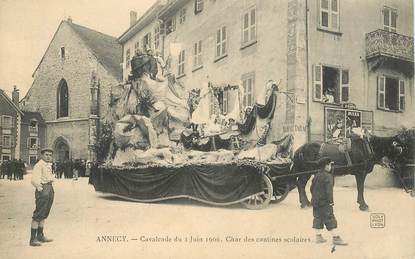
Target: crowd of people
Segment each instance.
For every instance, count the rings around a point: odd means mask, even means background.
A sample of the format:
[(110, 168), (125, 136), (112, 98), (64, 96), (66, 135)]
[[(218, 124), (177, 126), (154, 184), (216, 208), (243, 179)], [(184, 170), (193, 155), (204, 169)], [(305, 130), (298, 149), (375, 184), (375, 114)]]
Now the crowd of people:
[[(80, 177), (86, 176), (86, 170), (87, 164), (85, 160), (81, 159), (74, 160), (70, 160), (62, 162), (54, 162), (52, 165), (52, 171), (55, 178), (61, 178), (72, 179), (76, 180)], [(14, 159), (12, 160), (0, 161), (0, 179), (17, 180), (23, 180), (23, 178), (26, 173), (27, 167), (25, 163), (20, 159)]]
[(61, 178), (67, 178), (77, 180), (79, 176), (80, 177), (86, 176), (86, 161), (82, 159), (78, 159), (74, 160), (70, 160), (62, 162), (54, 162), (52, 165), (52, 171), (56, 178), (60, 179)]
[(12, 160), (0, 161), (0, 178), (2, 179), (15, 180), (23, 180), (23, 176), (26, 172), (26, 166), (24, 162), (20, 159), (14, 159)]

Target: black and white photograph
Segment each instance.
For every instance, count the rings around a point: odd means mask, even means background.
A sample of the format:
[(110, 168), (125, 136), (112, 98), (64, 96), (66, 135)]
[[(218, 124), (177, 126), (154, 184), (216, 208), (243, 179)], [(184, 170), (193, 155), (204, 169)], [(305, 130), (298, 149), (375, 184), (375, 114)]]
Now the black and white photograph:
[(6, 259), (39, 258), (83, 259), (108, 258), (203, 259), (301, 258), (415, 259), (415, 114), (414, 53), (414, 2), (410, 0), (73, 0), (0, 0), (0, 207), (0, 257)]

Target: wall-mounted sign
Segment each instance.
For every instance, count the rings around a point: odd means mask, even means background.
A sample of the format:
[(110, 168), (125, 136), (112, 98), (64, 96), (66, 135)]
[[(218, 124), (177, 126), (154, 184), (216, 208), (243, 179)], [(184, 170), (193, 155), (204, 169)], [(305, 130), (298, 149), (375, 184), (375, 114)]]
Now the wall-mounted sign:
[(343, 138), (348, 137), (352, 133), (353, 129), (358, 128), (365, 128), (369, 130), (373, 130), (373, 112), (353, 109), (348, 109), (332, 107), (325, 107), (325, 141), (331, 143), (337, 143), (342, 142)]

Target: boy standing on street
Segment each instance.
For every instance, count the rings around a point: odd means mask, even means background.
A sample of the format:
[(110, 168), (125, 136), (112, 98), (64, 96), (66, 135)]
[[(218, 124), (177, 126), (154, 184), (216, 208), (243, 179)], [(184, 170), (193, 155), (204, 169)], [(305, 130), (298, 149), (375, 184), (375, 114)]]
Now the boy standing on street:
[(337, 225), (337, 221), (334, 215), (333, 210), (334, 201), (333, 200), (333, 192), (334, 178), (332, 174), (332, 166), (334, 162), (328, 157), (323, 157), (318, 160), (318, 164), (321, 170), (313, 177), (311, 188), (313, 211), (314, 220), (313, 221), (313, 227), (316, 231), (316, 243), (323, 243), (327, 241), (322, 237), (322, 232), (325, 225), (327, 229), (332, 235), (333, 239), (333, 245), (347, 245), (336, 232)]
[(31, 183), (36, 188), (35, 193), (35, 199), (36, 207), (32, 217), (31, 230), (30, 246), (40, 246), (44, 242), (51, 242), (52, 240), (45, 237), (43, 231), (45, 220), (48, 216), (53, 203), (54, 197), (54, 192), (52, 184), (54, 177), (52, 173), (52, 158), (53, 150), (48, 148), (41, 150), (41, 158), (36, 164), (33, 169)]

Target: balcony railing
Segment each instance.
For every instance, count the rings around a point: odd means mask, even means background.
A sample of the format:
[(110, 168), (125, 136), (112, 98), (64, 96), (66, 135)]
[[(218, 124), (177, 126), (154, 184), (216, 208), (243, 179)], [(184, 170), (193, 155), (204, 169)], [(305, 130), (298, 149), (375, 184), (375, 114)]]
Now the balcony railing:
[(414, 38), (409, 36), (402, 35), (397, 33), (387, 31), (385, 30), (379, 29), (377, 30), (366, 34), (366, 58), (368, 59), (379, 56), (384, 56), (398, 59), (408, 61), (414, 63)]

